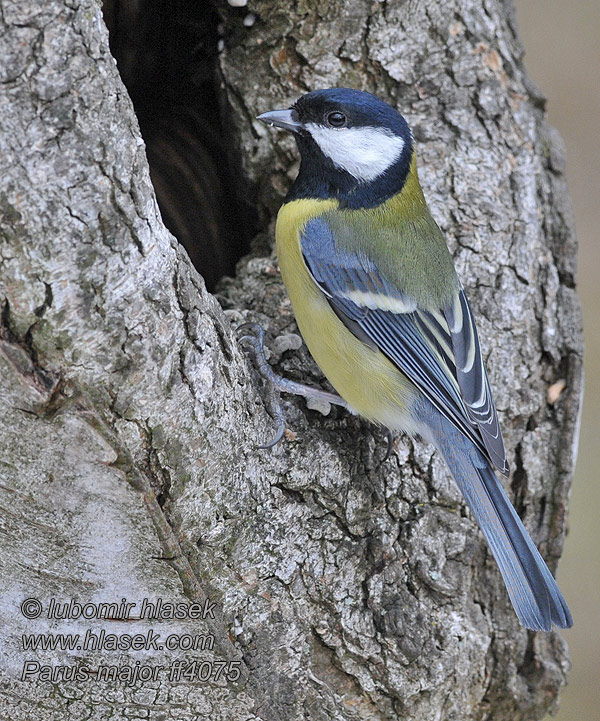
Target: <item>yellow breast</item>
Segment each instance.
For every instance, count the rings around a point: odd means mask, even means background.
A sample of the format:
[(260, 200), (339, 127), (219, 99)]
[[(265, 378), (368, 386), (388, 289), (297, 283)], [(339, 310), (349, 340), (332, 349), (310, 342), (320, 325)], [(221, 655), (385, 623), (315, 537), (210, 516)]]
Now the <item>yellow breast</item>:
[(279, 211), (276, 229), (276, 245), (281, 272), (300, 331), (314, 359), (338, 393), (360, 414), (372, 421), (381, 423), (387, 427), (412, 431), (405, 409), (414, 397), (416, 389), (382, 353), (370, 348), (351, 333), (333, 311), (325, 296), (310, 276), (301, 252), (300, 235), (308, 220), (337, 207), (337, 201), (301, 199), (286, 203)]

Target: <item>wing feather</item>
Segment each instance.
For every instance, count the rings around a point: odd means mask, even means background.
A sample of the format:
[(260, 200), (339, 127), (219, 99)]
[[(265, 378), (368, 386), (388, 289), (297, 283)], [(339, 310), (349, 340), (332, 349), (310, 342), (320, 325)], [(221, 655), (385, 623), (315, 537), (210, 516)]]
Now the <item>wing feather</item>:
[(452, 305), (444, 310), (450, 332), (456, 365), (456, 375), (467, 410), (470, 419), (477, 424), (491, 461), (504, 475), (508, 475), (508, 466), (499, 422), (481, 352), (477, 331), (469, 303), (462, 287), (455, 297)]

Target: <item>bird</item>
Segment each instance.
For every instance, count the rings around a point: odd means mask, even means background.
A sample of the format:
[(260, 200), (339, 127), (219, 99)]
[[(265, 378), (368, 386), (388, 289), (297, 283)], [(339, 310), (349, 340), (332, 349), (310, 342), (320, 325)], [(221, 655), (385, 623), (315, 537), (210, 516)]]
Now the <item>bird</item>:
[(429, 211), (417, 173), (416, 141), (406, 120), (394, 107), (366, 91), (348, 88), (315, 89), (299, 98), (290, 108), (261, 113), (257, 120), (293, 133), (300, 156), (299, 171), (279, 211), (276, 224), (276, 248), (281, 275), (300, 331), (313, 358), (349, 409), (372, 422), (432, 443), (443, 457), (492, 551), (519, 621), (528, 629), (548, 631), (572, 626), (572, 616), (556, 582), (509, 499), (494, 469), (504, 476), (509, 474), (504, 443), (471, 307), (442, 232)]

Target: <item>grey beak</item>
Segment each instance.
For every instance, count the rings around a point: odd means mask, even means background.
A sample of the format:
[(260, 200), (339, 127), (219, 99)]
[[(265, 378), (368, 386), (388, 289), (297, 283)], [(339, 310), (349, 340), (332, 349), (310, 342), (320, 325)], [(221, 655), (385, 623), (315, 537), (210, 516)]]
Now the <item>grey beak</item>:
[(294, 132), (298, 132), (303, 127), (298, 118), (296, 111), (292, 109), (287, 109), (283, 110), (277, 110), (265, 112), (257, 117), (257, 119), (264, 123)]

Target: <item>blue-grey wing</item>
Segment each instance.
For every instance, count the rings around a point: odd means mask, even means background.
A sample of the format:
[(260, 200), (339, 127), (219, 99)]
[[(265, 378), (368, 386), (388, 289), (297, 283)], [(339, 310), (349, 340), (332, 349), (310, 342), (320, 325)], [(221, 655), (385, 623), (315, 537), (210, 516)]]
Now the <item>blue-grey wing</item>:
[[(504, 472), (506, 466), (499, 427), (480, 353), (475, 326), (465, 323), (459, 329), (454, 306), (433, 313), (418, 307), (416, 301), (389, 282), (366, 255), (337, 248), (332, 231), (323, 219), (317, 218), (308, 222), (301, 236), (302, 253), (309, 271), (339, 317), (357, 337), (382, 351), (425, 395), (446, 418), (476, 445), (479, 450)], [(466, 363), (473, 338), (477, 361), (471, 369)], [(477, 392), (477, 382), (484, 382), (486, 405), (477, 405), (482, 394)], [(489, 423), (490, 403), (495, 423)], [(483, 423), (488, 433), (480, 431), (480, 418)], [(483, 381), (475, 374), (483, 369)], [(452, 328), (445, 312), (449, 312), (453, 323)], [(488, 449), (488, 436), (495, 440)], [(472, 318), (470, 311), (462, 317)], [(485, 408), (487, 415), (477, 413)]]

